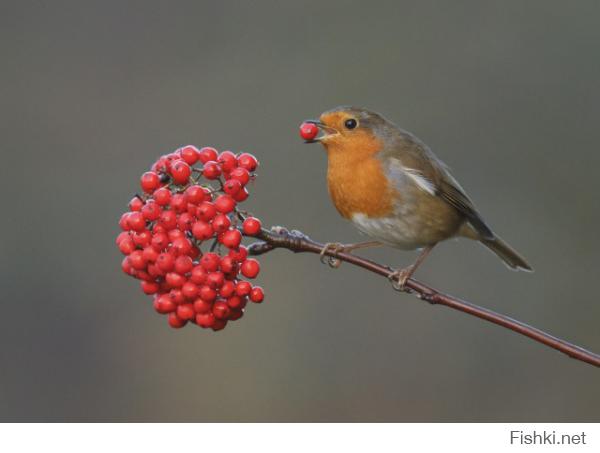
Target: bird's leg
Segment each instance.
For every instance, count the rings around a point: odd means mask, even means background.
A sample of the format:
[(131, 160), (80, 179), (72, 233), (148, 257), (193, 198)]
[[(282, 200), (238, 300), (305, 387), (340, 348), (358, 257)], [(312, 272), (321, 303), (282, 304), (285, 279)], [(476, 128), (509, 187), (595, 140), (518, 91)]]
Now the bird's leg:
[(397, 270), (390, 274), (388, 278), (391, 282), (394, 289), (400, 291), (404, 291), (406, 283), (416, 270), (422, 263), (426, 258), (434, 247), (436, 245), (435, 244), (424, 247), (419, 255), (413, 264), (405, 268)]
[(351, 244), (343, 244), (336, 242), (330, 243), (326, 243), (322, 249), (320, 253), (320, 259), (322, 263), (327, 263), (334, 268), (338, 268), (341, 264), (341, 260), (330, 256), (325, 257), (328, 251), (336, 253), (349, 253), (354, 250), (364, 248), (379, 246), (384, 245), (377, 241), (370, 241), (366, 242)]

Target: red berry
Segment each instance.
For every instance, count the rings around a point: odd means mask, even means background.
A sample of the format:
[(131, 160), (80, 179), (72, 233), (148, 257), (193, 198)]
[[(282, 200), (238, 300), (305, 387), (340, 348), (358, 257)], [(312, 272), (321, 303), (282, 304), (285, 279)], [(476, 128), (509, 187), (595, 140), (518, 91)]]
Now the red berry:
[(143, 231), (133, 233), (132, 238), (136, 246), (144, 248), (145, 247), (150, 244), (150, 242), (152, 238), (152, 233), (148, 230), (141, 230)]
[(159, 189), (154, 192), (153, 197), (156, 203), (160, 206), (164, 206), (168, 204), (169, 204), (171, 197), (171, 193), (169, 189), (163, 187)]
[(218, 157), (218, 153), (217, 150), (211, 147), (203, 147), (199, 152), (199, 160), (204, 164), (205, 164), (210, 161), (216, 161)]
[(185, 237), (181, 237), (174, 240), (173, 240), (172, 244), (172, 248), (180, 255), (187, 255), (191, 251), (192, 245), (189, 239)]
[(178, 305), (182, 304), (186, 302), (186, 298), (181, 290), (177, 288), (174, 288), (170, 290), (169, 295), (172, 301), (177, 305)]
[(197, 216), (200, 220), (209, 221), (213, 219), (217, 213), (217, 209), (214, 203), (208, 202), (203, 202), (198, 207), (197, 212)]
[(170, 230), (176, 227), (177, 225), (177, 217), (175, 212), (171, 210), (167, 210), (162, 212), (159, 218), (159, 222), (166, 230)]
[(305, 122), (301, 124), (300, 129), (300, 136), (305, 140), (312, 140), (317, 136), (319, 132), (319, 128), (314, 124), (312, 123)]
[(218, 319), (227, 319), (230, 313), (230, 309), (227, 303), (220, 301), (214, 303), (212, 310), (213, 315)]
[(170, 205), (173, 210), (179, 213), (186, 211), (188, 203), (185, 196), (182, 194), (176, 194), (172, 196)]
[(150, 246), (146, 246), (143, 250), (142, 254), (143, 254), (144, 259), (149, 262), (154, 263), (155, 263), (159, 255), (159, 254), (154, 248)]
[(216, 320), (212, 312), (208, 312), (210, 313), (201, 313), (196, 315), (195, 320), (198, 325), (204, 328), (209, 328), (213, 326)]
[(252, 302), (259, 303), (263, 301), (264, 299), (264, 294), (263, 289), (259, 286), (255, 286), (257, 287), (253, 287), (249, 295), (249, 297)]
[(248, 278), (254, 278), (258, 275), (260, 270), (260, 266), (258, 261), (254, 259), (246, 259), (242, 264), (240, 270), (243, 275)]
[(190, 320), (194, 318), (196, 313), (195, 312), (192, 304), (191, 303), (187, 303), (187, 304), (178, 305), (176, 311), (177, 315), (180, 319), (187, 320), (185, 321)]
[(215, 232), (220, 233), (227, 231), (231, 224), (231, 222), (228, 216), (223, 214), (217, 214), (213, 219), (212, 224), (211, 222), (212, 227)]
[(154, 279), (159, 278), (157, 277), (161, 277), (165, 274), (153, 263), (149, 263), (147, 269), (148, 274)]
[(218, 178), (221, 174), (221, 168), (220, 166), (217, 162), (213, 161), (209, 161), (204, 164), (203, 173), (202, 173), (205, 178), (209, 180), (213, 180)]
[(157, 220), (160, 216), (162, 212), (161, 207), (157, 203), (153, 202), (149, 202), (141, 208), (141, 212), (145, 220), (152, 221)]
[(186, 280), (185, 277), (180, 274), (178, 274), (174, 272), (170, 272), (166, 274), (165, 280), (170, 287), (173, 288), (179, 288), (184, 284)]
[(232, 258), (237, 262), (241, 262), (245, 261), (248, 255), (248, 251), (246, 247), (245, 246), (241, 246), (236, 250), (230, 250), (228, 254), (231, 258)]
[(201, 266), (208, 272), (214, 272), (218, 270), (220, 262), (219, 256), (215, 253), (209, 252), (210, 253), (205, 253), (202, 257), (200, 261)]
[(159, 289), (159, 284), (155, 282), (147, 281), (142, 281), (140, 284), (143, 292), (148, 295), (155, 294)]
[(223, 234), (220, 241), (222, 244), (231, 249), (237, 249), (241, 242), (242, 238), (242, 234), (236, 229), (232, 230), (229, 230), (224, 233)]
[(227, 320), (216, 319), (211, 327), (211, 328), (213, 331), (217, 331), (221, 330), (225, 328), (227, 324)]
[(187, 201), (190, 203), (199, 204), (205, 200), (206, 190), (202, 187), (198, 185), (192, 185), (186, 189), (184, 193)]
[(258, 162), (256, 158), (252, 154), (248, 153), (241, 153), (237, 159), (239, 167), (241, 167), (251, 172), (255, 171), (258, 166)]
[(141, 250), (135, 250), (129, 255), (128, 259), (130, 264), (133, 269), (138, 270), (142, 270), (146, 268), (147, 263), (143, 256), (143, 254)]
[(197, 298), (193, 303), (193, 307), (195, 312), (198, 313), (208, 313), (212, 311), (212, 302), (204, 300), (200, 298)]
[(134, 277), (141, 280), (148, 281), (148, 282), (153, 281), (153, 279), (146, 271), (144, 267), (144, 270), (139, 270), (135, 271), (135, 273)]
[(250, 175), (248, 170), (244, 168), (241, 167), (237, 167), (239, 168), (236, 168), (229, 174), (230, 180), (235, 180), (239, 181), (242, 185), (246, 185), (250, 180)]
[(245, 188), (244, 188), (241, 190), (233, 196), (234, 200), (239, 203), (243, 202), (244, 201), (248, 198), (249, 194), (248, 190)]
[(160, 173), (166, 171), (167, 167), (167, 163), (165, 158), (163, 157), (165, 156), (161, 156), (151, 167), (151, 170), (157, 173)]
[(158, 188), (159, 188), (161, 183), (159, 175), (152, 171), (151, 172), (147, 172), (143, 174), (140, 181), (141, 187), (144, 192), (151, 193)]
[(167, 161), (168, 166), (169, 165), (171, 165), (175, 162), (181, 159), (181, 157), (177, 150), (174, 152), (170, 153), (163, 156)]
[(180, 149), (180, 154), (183, 160), (189, 165), (193, 165), (198, 161), (199, 157), (199, 151), (196, 147), (191, 145), (188, 145)]
[(127, 223), (132, 230), (137, 231), (141, 231), (146, 228), (146, 223), (144, 218), (143, 215), (139, 212), (131, 212), (127, 218)]
[(220, 153), (217, 160), (221, 165), (223, 172), (229, 172), (236, 168), (237, 164), (237, 159), (234, 153), (230, 151), (224, 151)]
[(175, 183), (182, 185), (187, 183), (191, 174), (191, 169), (189, 165), (185, 162), (183, 160), (179, 160), (172, 164), (170, 172), (173, 179)]
[(140, 211), (144, 205), (144, 201), (137, 196), (134, 196), (130, 201), (128, 205), (131, 212), (132, 211)]
[(191, 300), (196, 298), (199, 292), (199, 287), (195, 284), (189, 281), (187, 281), (181, 288), (181, 292), (186, 298)]
[(239, 309), (244, 307), (246, 303), (245, 302), (246, 299), (239, 296), (232, 296), (227, 299), (227, 305), (232, 309)]
[(122, 214), (119, 221), (119, 227), (124, 231), (130, 231), (131, 229), (130, 224), (129, 226), (128, 220), (130, 213), (131, 212), (127, 212), (123, 214)]
[(231, 311), (228, 319), (231, 321), (234, 321), (241, 318), (242, 317), (244, 313), (243, 309), (232, 309)]
[(180, 328), (186, 325), (187, 321), (182, 319), (178, 317), (176, 313), (169, 313), (168, 318), (168, 322), (171, 328)]
[(164, 226), (157, 223), (156, 222), (152, 228), (153, 235), (154, 234), (165, 234), (168, 232)]
[(124, 273), (128, 275), (133, 276), (135, 273), (135, 269), (132, 268), (128, 258), (127, 256), (122, 260), (121, 264), (121, 268)]
[(175, 272), (183, 275), (191, 271), (193, 267), (193, 261), (189, 256), (183, 255), (177, 257), (174, 261), (174, 270)]
[(155, 250), (160, 251), (164, 250), (169, 244), (169, 239), (167, 234), (163, 233), (155, 233), (152, 238), (151, 243), (152, 246)]
[(159, 313), (164, 314), (170, 313), (175, 311), (177, 307), (175, 303), (171, 299), (168, 294), (162, 294), (154, 299), (154, 306), (155, 310)]
[(122, 231), (117, 237), (115, 243), (116, 241), (117, 247), (121, 241), (125, 239), (130, 237), (130, 233), (125, 231)]
[(127, 238), (124, 238), (119, 242), (118, 247), (121, 252), (125, 255), (128, 255), (132, 253), (136, 248), (136, 246), (133, 240), (129, 235)]
[(212, 226), (208, 223), (204, 221), (196, 221), (192, 226), (192, 233), (195, 238), (202, 241), (209, 239), (213, 236), (214, 232)]
[(178, 226), (179, 230), (184, 232), (189, 231), (191, 231), (192, 225), (194, 221), (194, 217), (187, 212), (183, 212), (178, 218)]
[(204, 285), (200, 287), (199, 293), (199, 297), (204, 300), (207, 301), (211, 302), (215, 300), (217, 296), (217, 291), (207, 285)]
[(192, 217), (196, 218), (197, 216), (197, 210), (198, 206), (197, 205), (192, 203), (188, 203), (187, 206), (186, 213), (190, 214)]
[(221, 272), (215, 271), (217, 272), (212, 272), (207, 275), (206, 280), (206, 285), (214, 289), (218, 289), (223, 285), (224, 281), (224, 274)]
[(252, 286), (249, 281), (241, 281), (236, 284), (236, 287), (235, 294), (239, 296), (247, 296), (251, 292)]
[(198, 285), (200, 285), (204, 283), (206, 279), (207, 275), (207, 273), (203, 267), (199, 265), (195, 265), (191, 272), (190, 280), (194, 283)]
[(227, 195), (221, 195), (215, 200), (214, 205), (217, 211), (225, 214), (233, 211), (236, 205), (235, 200), (231, 196)]
[(230, 179), (224, 183), (223, 188), (224, 192), (228, 194), (233, 196), (239, 192), (242, 188), (242, 184), (239, 180), (235, 179)]
[(235, 293), (235, 290), (236, 286), (234, 282), (230, 280), (225, 280), (219, 291), (220, 296), (226, 298), (227, 298), (231, 296)]
[(261, 224), (260, 220), (254, 217), (248, 217), (244, 220), (243, 225), (243, 230), (244, 234), (251, 236), (254, 236), (258, 234), (261, 230)]
[(232, 274), (237, 272), (237, 263), (230, 256), (226, 256), (222, 258), (220, 263), (220, 267), (223, 273), (228, 274)]
[(194, 260), (195, 260), (200, 256), (201, 252), (199, 248), (194, 245), (191, 248), (190, 252), (187, 254)]
[(179, 229), (175, 228), (176, 229), (169, 230), (167, 234), (168, 234), (169, 239), (172, 243), (175, 239), (185, 237), (185, 233)]

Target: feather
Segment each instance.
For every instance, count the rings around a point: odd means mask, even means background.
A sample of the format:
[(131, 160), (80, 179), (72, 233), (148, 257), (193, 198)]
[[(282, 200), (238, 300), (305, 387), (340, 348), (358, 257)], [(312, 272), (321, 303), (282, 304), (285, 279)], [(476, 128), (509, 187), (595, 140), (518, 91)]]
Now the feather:
[(485, 222), (463, 189), (450, 173), (448, 168), (428, 147), (412, 134), (402, 131), (400, 134), (389, 140), (385, 149), (381, 151), (379, 158), (387, 162), (392, 174), (398, 177), (400, 172), (407, 176), (420, 188), (431, 195), (439, 197), (460, 212), (479, 234), (482, 239), (493, 239), (495, 235)]
[(409, 176), (412, 181), (416, 183), (418, 187), (427, 192), (431, 195), (436, 195), (436, 189), (435, 184), (418, 171), (414, 169), (408, 168), (403, 167), (402, 170)]

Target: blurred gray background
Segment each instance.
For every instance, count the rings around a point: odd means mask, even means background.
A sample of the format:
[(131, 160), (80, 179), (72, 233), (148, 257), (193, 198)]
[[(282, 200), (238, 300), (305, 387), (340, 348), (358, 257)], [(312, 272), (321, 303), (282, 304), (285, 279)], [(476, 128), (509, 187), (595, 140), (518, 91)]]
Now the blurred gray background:
[[(509, 272), (492, 254), (471, 241), (452, 241), (438, 247), (416, 277), (440, 289), (517, 318), (596, 351), (600, 351), (600, 303), (595, 289), (600, 273), (598, 261), (600, 104), (600, 3), (592, 1), (335, 2), (331, 1), (259, 2), (64, 2), (3, 0), (0, 4), (1, 185), (4, 203), (1, 226), (0, 421), (600, 421), (600, 372), (511, 332), (442, 307), (435, 307), (395, 292), (382, 279), (346, 265), (335, 271), (320, 264), (317, 257), (278, 251), (263, 257), (260, 281), (268, 293), (263, 305), (249, 307), (244, 319), (217, 333), (190, 327), (175, 332), (151, 307), (151, 302), (120, 269), (121, 257), (114, 243), (119, 216), (138, 187), (138, 178), (158, 155), (189, 143), (255, 153), (263, 162), (248, 207), (266, 223), (299, 228), (320, 241), (354, 241), (361, 236), (335, 212), (325, 189), (326, 159), (321, 147), (303, 145), (296, 132), (301, 121), (342, 103), (375, 109), (426, 141), (451, 168), (495, 230), (523, 253), (537, 270), (534, 274)], [(396, 266), (408, 264), (416, 255), (388, 249), (364, 252), (367, 256)]]

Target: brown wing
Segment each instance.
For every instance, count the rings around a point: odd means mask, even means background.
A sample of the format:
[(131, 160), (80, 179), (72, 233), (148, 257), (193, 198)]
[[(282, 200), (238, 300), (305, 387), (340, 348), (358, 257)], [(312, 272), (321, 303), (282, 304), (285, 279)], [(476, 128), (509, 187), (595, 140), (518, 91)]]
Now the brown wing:
[(436, 186), (438, 196), (439, 196), (454, 207), (466, 217), (468, 221), (484, 239), (494, 239), (494, 233), (487, 225), (478, 212), (472, 202), (451, 175), (450, 176), (444, 168), (446, 174), (440, 180)]
[(433, 152), (415, 136), (403, 130), (398, 139), (393, 145), (381, 152), (381, 159), (396, 159), (400, 161), (403, 167), (416, 171), (426, 180), (430, 182), (435, 196), (439, 197), (458, 210), (484, 239), (494, 239), (494, 234), (477, 211), (473, 203), (459, 184), (450, 173), (445, 164), (435, 156)]

